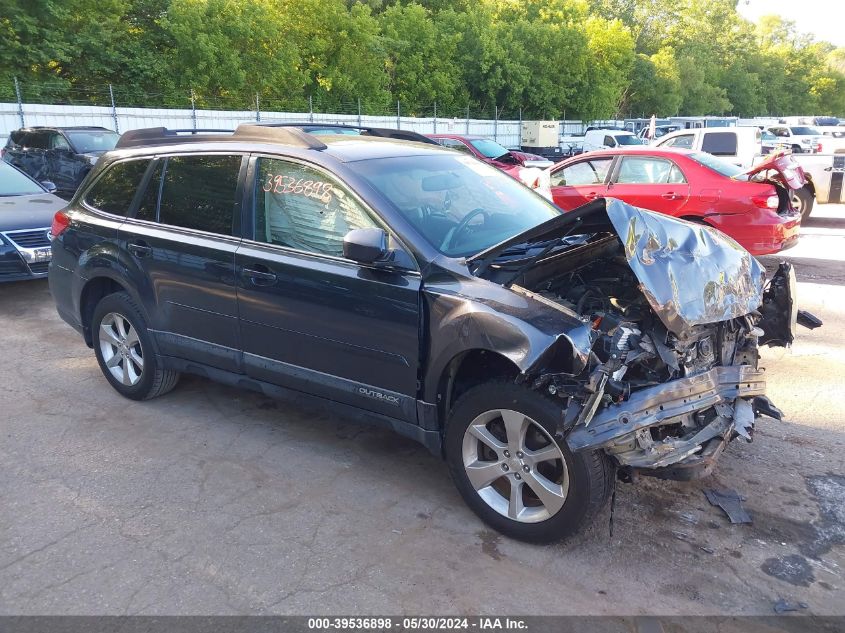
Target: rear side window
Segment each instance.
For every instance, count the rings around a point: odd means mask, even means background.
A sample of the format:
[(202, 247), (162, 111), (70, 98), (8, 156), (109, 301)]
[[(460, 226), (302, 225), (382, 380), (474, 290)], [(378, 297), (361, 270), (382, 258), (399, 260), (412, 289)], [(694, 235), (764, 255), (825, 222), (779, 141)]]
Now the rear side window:
[(709, 132), (704, 134), (702, 145), (702, 151), (718, 156), (723, 155), (732, 156), (737, 154), (737, 135), (733, 132)]
[(11, 132), (10, 137), (7, 143), (7, 147), (10, 147), (14, 145), (19, 146), (24, 146), (25, 134), (22, 130), (19, 130)]
[(684, 176), (673, 162), (666, 160), (647, 157), (640, 157), (624, 156), (617, 177), (617, 183), (622, 184), (679, 184), (685, 182)]
[(84, 199), (85, 203), (91, 207), (111, 214), (124, 216), (127, 212), (149, 164), (149, 159), (118, 162), (107, 168), (105, 172), (88, 192)]
[[(240, 155), (211, 155), (207, 156), (180, 156), (168, 158), (162, 170), (161, 194), (158, 209), (158, 219), (159, 223), (226, 235), (232, 235), (234, 209), (241, 159)], [(149, 187), (154, 187), (156, 183), (152, 181)]]
[(45, 131), (36, 131), (27, 133), (23, 145), (29, 149), (48, 149), (49, 145), (50, 133)]

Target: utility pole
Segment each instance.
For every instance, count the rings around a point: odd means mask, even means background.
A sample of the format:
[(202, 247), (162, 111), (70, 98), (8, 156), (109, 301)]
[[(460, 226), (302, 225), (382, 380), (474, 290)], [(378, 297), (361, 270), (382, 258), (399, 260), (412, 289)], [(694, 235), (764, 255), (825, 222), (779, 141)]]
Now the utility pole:
[(113, 121), (114, 119), (115, 132), (119, 132), (119, 127), (118, 118), (116, 110), (116, 106), (114, 96), (113, 87), (111, 83), (109, 83), (109, 91), (112, 111)]
[(401, 101), (397, 100), (397, 129), (401, 129), (401, 119), (400, 102)]
[(434, 104), (434, 113), (433, 130), (436, 135), (437, 132), (437, 104), (435, 99)]
[(13, 77), (16, 96), (21, 127), (25, 127), (24, 113), (23, 111), (21, 94), (20, 87), (17, 77)]
[(195, 101), (195, 93), (192, 87), (190, 93), (192, 113), (192, 119), (193, 131), (196, 132), (197, 128), (197, 117)]
[(255, 96), (256, 122), (260, 123), (261, 119), (260, 104), (260, 100), (259, 95), (257, 92)]

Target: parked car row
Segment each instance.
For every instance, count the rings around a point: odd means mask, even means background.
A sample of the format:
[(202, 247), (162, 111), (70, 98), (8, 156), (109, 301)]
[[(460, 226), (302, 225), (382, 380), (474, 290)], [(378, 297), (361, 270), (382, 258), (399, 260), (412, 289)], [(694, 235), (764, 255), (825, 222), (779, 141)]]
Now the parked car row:
[[(642, 146), (630, 131), (594, 129), (587, 132), (593, 142), (616, 146), (634, 144), (630, 147), (587, 153), (555, 165), (541, 156), (510, 150), (484, 137), (449, 134), (425, 136), (408, 131), (306, 123), (276, 125), (301, 130), (313, 135), (365, 135), (437, 144), (465, 153), (502, 171), (537, 190), (566, 211), (599, 197), (613, 196), (637, 206), (713, 226), (725, 232), (755, 255), (777, 252), (794, 244), (800, 231), (797, 210), (809, 214), (817, 186), (824, 195), (826, 181), (841, 179), (841, 174), (823, 172), (804, 188), (798, 183), (802, 170), (785, 158), (764, 162), (748, 172), (713, 157), (720, 155), (734, 160), (751, 152), (760, 131), (754, 128), (717, 128), (685, 130), (666, 134), (656, 146)], [(48, 216), (62, 202), (53, 196), (52, 206), (45, 206), (44, 194), (54, 187), (50, 181), (39, 184), (27, 179), (27, 187), (41, 194), (34, 199), (20, 194), (10, 180), (5, 192), (20, 207), (46, 209), (35, 222), (19, 222), (19, 216), (6, 216), (6, 231), (46, 231)], [(35, 260), (29, 251), (13, 252), (13, 241), (7, 236), (3, 280), (46, 275), (46, 264)], [(32, 166), (38, 162), (27, 155), (27, 134), (42, 134), (52, 138), (61, 131), (57, 128), (36, 128), (14, 134), (9, 146), (22, 147), (6, 153), (5, 158)], [(114, 140), (100, 129), (86, 129), (86, 134), (100, 135), (110, 143)], [(80, 127), (61, 132), (76, 141)], [(40, 243), (27, 246), (44, 249), (48, 244), (43, 234)], [(12, 171), (21, 176), (17, 170), (5, 169), (5, 180)], [(689, 146), (693, 151), (672, 149)], [(46, 263), (47, 253), (38, 255)], [(36, 172), (47, 176), (40, 167)]]
[[(727, 443), (739, 436), (749, 441), (757, 417), (782, 415), (765, 396), (765, 372), (758, 365), (760, 345), (790, 345), (796, 322), (815, 328), (819, 320), (795, 309), (795, 273), (787, 263), (766, 283), (764, 270), (747, 251), (715, 229), (649, 211), (603, 195), (631, 184), (661, 187), (660, 200), (692, 203), (690, 194), (709, 195), (696, 169), (718, 172), (705, 156), (661, 149), (650, 164), (631, 150), (615, 150), (556, 167), (559, 187), (581, 173), (598, 173), (594, 200), (565, 212), (496, 167), (465, 153), (377, 133), (308, 133), (300, 127), (241, 126), (232, 135), (181, 135), (161, 129), (130, 131), (99, 161), (66, 208), (54, 214), (49, 283), (60, 316), (92, 347), (106, 381), (127, 399), (146, 400), (173, 390), (181, 373), (193, 373), (279, 397), (311, 398), (414, 439), (444, 458), (463, 500), (487, 523), (509, 536), (535, 542), (556, 540), (578, 531), (607, 501), (615, 478), (632, 481), (639, 473), (684, 480), (709, 473)], [(776, 211), (777, 182), (737, 183), (749, 204)]]

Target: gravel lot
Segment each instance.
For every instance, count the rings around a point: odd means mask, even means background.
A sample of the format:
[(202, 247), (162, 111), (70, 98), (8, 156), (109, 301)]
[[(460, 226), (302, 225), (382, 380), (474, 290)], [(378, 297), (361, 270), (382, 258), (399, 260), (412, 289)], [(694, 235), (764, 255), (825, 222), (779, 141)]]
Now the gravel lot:
[[(691, 484), (651, 481), (617, 487), (613, 536), (609, 534), (609, 510), (584, 534), (563, 544), (541, 547), (512, 542), (486, 529), (464, 505), (449, 480), (445, 465), (414, 443), (383, 431), (348, 424), (327, 411), (313, 411), (188, 376), (164, 398), (140, 404), (120, 398), (102, 378), (91, 350), (56, 315), (45, 281), (0, 285), (0, 567), (0, 614), (403, 614), (770, 614), (777, 599), (807, 603), (805, 613), (843, 615), (845, 611), (845, 424), (841, 401), (845, 371), (845, 206), (818, 207), (798, 246), (785, 254), (799, 265), (800, 304), (826, 321), (822, 330), (802, 330), (792, 350), (765, 350), (772, 401), (786, 412), (787, 422), (762, 421), (752, 444), (733, 442), (712, 477)], [(724, 514), (705, 500), (703, 488), (733, 488), (746, 497), (752, 525), (731, 525)]]

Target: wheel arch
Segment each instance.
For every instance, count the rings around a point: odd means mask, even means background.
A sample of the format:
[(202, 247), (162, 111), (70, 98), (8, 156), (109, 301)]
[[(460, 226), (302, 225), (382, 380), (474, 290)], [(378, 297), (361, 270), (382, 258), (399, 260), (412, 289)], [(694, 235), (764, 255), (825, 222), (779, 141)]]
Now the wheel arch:
[(484, 348), (473, 348), (464, 350), (455, 355), (444, 367), (439, 377), (437, 387), (437, 395), (438, 417), (440, 421), (441, 430), (445, 430), (453, 403), (464, 393), (473, 386), (492, 380), (514, 380), (522, 373), (515, 362), (499, 352)]
[(88, 347), (93, 347), (92, 319), (94, 311), (99, 302), (106, 296), (120, 292), (128, 292), (132, 294), (123, 283), (108, 275), (99, 275), (87, 280), (82, 288), (80, 296), (80, 316), (84, 339)]

